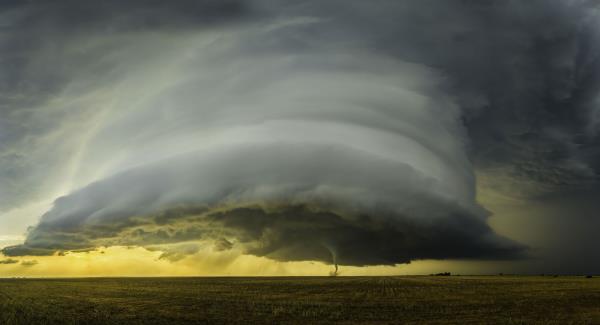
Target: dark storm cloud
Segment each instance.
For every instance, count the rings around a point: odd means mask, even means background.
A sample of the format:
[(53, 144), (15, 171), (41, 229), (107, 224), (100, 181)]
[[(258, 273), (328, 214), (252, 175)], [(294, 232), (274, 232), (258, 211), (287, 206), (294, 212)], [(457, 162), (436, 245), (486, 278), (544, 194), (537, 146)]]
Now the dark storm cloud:
[[(90, 184), (73, 181), (77, 190), (57, 200), (22, 245), (4, 249), (6, 255), (35, 255), (113, 245), (151, 245), (209, 241), (219, 251), (239, 246), (247, 253), (282, 260), (321, 260), (356, 265), (404, 263), (422, 258), (507, 258), (520, 256), (524, 247), (494, 234), (486, 223), (488, 213), (476, 204), (474, 170), (489, 176), (491, 187), (515, 196), (530, 198), (568, 190), (595, 189), (600, 161), (598, 132), (599, 43), (597, 5), (588, 1), (462, 1), (264, 1), (236, 2), (103, 2), (90, 7), (79, 2), (33, 3), (8, 10), (13, 23), (5, 45), (22, 44), (15, 67), (6, 77), (9, 119), (0, 120), (2, 142), (0, 180), (9, 185), (2, 188), (0, 206), (35, 196), (27, 192), (47, 171), (34, 166), (42, 160), (54, 167), (61, 160), (41, 149), (34, 157), (14, 148), (26, 145), (41, 147), (35, 137), (72, 140), (82, 131), (94, 130), (82, 144), (59, 148), (58, 153), (78, 157), (72, 174), (96, 181)], [(70, 101), (46, 114), (22, 112), (21, 108), (46, 104), (59, 90)], [(75, 126), (89, 119), (98, 101), (110, 106), (91, 127), (80, 130)], [(164, 258), (174, 260), (198, 250), (193, 246), (165, 253)], [(45, 37), (59, 42), (58, 47), (44, 46), (36, 33), (51, 25)], [(21, 86), (17, 80), (33, 80), (33, 85)], [(68, 131), (50, 137), (55, 128)], [(84, 46), (89, 51), (66, 51)], [(62, 64), (49, 65), (51, 57)]]
[[(18, 26), (23, 30), (39, 30), (43, 27), (55, 28), (55, 32), (89, 32), (88, 28), (100, 32), (120, 32), (135, 29), (172, 28), (200, 25), (207, 23), (222, 22), (243, 16), (247, 10), (244, 1), (234, 0), (204, 0), (200, 1), (188, 0), (180, 0), (169, 3), (157, 0), (129, 0), (125, 1), (113, 0), (98, 2), (85, 2), (74, 0), (49, 1), (35, 0), (33, 1), (25, 1), (3, 2), (0, 7), (4, 11), (13, 11), (13, 14), (19, 17)], [(11, 24), (2, 26), (7, 30)]]
[[(211, 241), (218, 251), (238, 246), (246, 253), (278, 260), (317, 260), (348, 265), (363, 265), (409, 263), (412, 259), (433, 258), (515, 258), (523, 247), (494, 234), (485, 223), (480, 210), (470, 210), (453, 201), (447, 201), (428, 192), (436, 182), (408, 166), (373, 157), (347, 148), (289, 145), (284, 147), (269, 145), (228, 151), (217, 156), (204, 154), (177, 158), (152, 166), (125, 173), (92, 185), (57, 201), (53, 210), (44, 215), (40, 224), (29, 235), (24, 245), (4, 249), (3, 253), (8, 256), (48, 254), (58, 251), (117, 245), (135, 245), (146, 246), (196, 241)], [(166, 252), (163, 258), (174, 260), (198, 249), (193, 245), (183, 250)], [(204, 207), (171, 208), (157, 214), (157, 209), (203, 203)], [(280, 155), (275, 161), (271, 156), (275, 151)], [(366, 167), (373, 172), (367, 175), (362, 172)], [(268, 202), (262, 208), (259, 202)]]
[(250, 243), (247, 253), (283, 261), (296, 260), (317, 260), (345, 265), (377, 265), (407, 263), (416, 259), (480, 258), (487, 259), (498, 259), (515, 258), (523, 247), (514, 244), (493, 234), (489, 228), (481, 221), (465, 215), (458, 215), (442, 220), (434, 225), (425, 225), (406, 217), (389, 216), (375, 217), (364, 215), (348, 219), (331, 212), (321, 212), (299, 207), (290, 207), (278, 211), (270, 212), (253, 208), (241, 208), (211, 215), (210, 220), (230, 230), (239, 238)]
[(376, 3), (333, 1), (307, 1), (294, 5), (290, 2), (274, 10), (288, 10), (297, 14), (316, 15), (327, 20), (321, 25), (312, 25), (288, 38), (283, 38), (286, 46), (308, 47), (314, 41), (306, 35), (323, 37), (336, 46), (344, 46), (348, 34), (355, 34), (361, 45), (392, 56), (438, 68), (450, 78), (446, 89), (463, 107), (463, 118), (470, 136), (471, 156), (477, 167), (483, 169), (501, 169), (505, 176), (516, 181), (533, 182), (538, 190), (558, 190), (564, 186), (586, 186), (596, 181), (600, 166), (600, 154), (598, 132), (598, 117), (600, 77), (600, 38), (597, 1), (520, 1), (500, 0), (468, 1), (464, 0), (440, 1), (426, 0), (422, 1), (381, 1)]

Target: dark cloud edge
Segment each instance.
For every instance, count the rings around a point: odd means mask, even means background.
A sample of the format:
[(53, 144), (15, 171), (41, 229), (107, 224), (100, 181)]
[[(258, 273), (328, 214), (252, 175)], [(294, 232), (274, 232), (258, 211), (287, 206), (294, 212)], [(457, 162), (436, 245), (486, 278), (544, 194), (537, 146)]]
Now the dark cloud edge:
[[(528, 247), (498, 235), (482, 220), (466, 215), (431, 226), (406, 218), (399, 220), (372, 217), (362, 214), (348, 218), (338, 211), (305, 205), (288, 205), (276, 207), (264, 207), (264, 205), (250, 204), (224, 208), (208, 209), (204, 206), (174, 208), (165, 210), (152, 216), (151, 221), (138, 224), (133, 220), (130, 228), (121, 228), (114, 238), (96, 246), (93, 242), (64, 244), (68, 234), (62, 234), (61, 244), (49, 243), (45, 246), (28, 243), (6, 247), (0, 252), (7, 257), (28, 256), (61, 256), (68, 252), (88, 252), (111, 246), (140, 247), (160, 251), (160, 245), (175, 245), (196, 241), (217, 244), (225, 242), (229, 244), (223, 251), (240, 245), (243, 254), (264, 257), (277, 261), (317, 261), (334, 264), (355, 266), (407, 264), (417, 260), (433, 259), (438, 260), (517, 260), (529, 258)], [(189, 227), (168, 233), (164, 228), (181, 226), (182, 222)], [(145, 226), (160, 225), (152, 231), (143, 230)], [(82, 238), (79, 229), (71, 235)], [(463, 230), (466, 221), (471, 229)], [(53, 236), (52, 232), (45, 232), (43, 236)]]

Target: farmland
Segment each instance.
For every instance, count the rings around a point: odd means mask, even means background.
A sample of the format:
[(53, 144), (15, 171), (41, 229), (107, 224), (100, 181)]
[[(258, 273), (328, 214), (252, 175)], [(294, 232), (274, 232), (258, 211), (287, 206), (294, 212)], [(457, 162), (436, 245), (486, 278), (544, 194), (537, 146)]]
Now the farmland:
[(600, 324), (600, 278), (533, 276), (404, 276), (400, 277), (313, 277), (237, 278), (233, 277), (191, 278), (94, 278), (72, 279), (0, 279), (0, 324), (167, 324), (190, 323), (296, 323), (300, 324), (359, 323), (383, 324), (390, 323), (424, 324)]

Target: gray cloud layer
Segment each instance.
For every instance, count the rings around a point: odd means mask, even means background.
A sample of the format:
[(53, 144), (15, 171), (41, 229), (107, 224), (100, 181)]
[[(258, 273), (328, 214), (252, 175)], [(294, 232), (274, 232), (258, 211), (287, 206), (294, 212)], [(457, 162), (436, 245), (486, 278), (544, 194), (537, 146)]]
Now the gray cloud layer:
[(448, 190), (434, 178), (429, 177), (405, 163), (383, 158), (342, 145), (273, 143), (248, 145), (237, 148), (220, 148), (216, 151), (175, 158), (120, 174), (89, 186), (57, 201), (53, 209), (44, 215), (41, 222), (29, 235), (25, 245), (4, 249), (5, 255), (50, 254), (57, 250), (73, 250), (115, 245), (152, 245), (195, 241), (225, 241), (242, 247), (247, 253), (282, 260), (316, 260), (351, 265), (406, 263), (415, 258), (512, 258), (522, 248), (493, 234), (485, 223), (480, 208), (462, 206), (456, 198), (443, 196)]
[(403, 263), (422, 258), (508, 258), (520, 256), (523, 247), (497, 235), (486, 225), (487, 212), (476, 204), (473, 168), (496, 175), (490, 186), (520, 197), (535, 197), (567, 188), (594, 189), (599, 165), (597, 127), (598, 60), (596, 7), (587, 1), (329, 1), (184, 1), (173, 4), (110, 1), (92, 5), (69, 1), (7, 5), (1, 43), (5, 59), (14, 67), (3, 77), (0, 131), (0, 209), (54, 193), (68, 192), (43, 217), (24, 245), (3, 250), (5, 255), (50, 254), (57, 250), (84, 249), (109, 245), (144, 245), (206, 240), (224, 249), (240, 245), (247, 253), (282, 260), (323, 260), (355, 265)]

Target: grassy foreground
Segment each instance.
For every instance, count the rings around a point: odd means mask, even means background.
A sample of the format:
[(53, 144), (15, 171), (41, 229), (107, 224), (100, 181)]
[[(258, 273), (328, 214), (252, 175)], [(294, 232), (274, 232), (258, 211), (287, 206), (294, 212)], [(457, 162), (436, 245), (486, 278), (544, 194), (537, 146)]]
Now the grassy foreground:
[(266, 278), (110, 278), (88, 279), (0, 279), (0, 324), (148, 324), (213, 323), (290, 323), (313, 324), (317, 323), (428, 324), (600, 324), (600, 278), (491, 276), (487, 277), (454, 276), (450, 277), (336, 277)]

